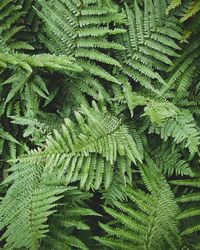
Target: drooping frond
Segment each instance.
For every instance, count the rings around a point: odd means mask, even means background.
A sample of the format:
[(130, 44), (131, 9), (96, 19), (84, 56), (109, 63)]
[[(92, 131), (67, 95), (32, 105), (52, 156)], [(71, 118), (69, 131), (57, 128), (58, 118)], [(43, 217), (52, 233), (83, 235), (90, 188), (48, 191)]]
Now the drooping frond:
[(23, 133), (24, 138), (29, 138), (29, 140), (31, 136), (31, 141), (34, 141), (35, 144), (42, 146), (42, 143), (44, 143), (46, 139), (46, 136), (51, 133), (54, 129), (60, 129), (60, 125), (63, 121), (63, 119), (58, 115), (52, 114), (54, 113), (48, 113), (38, 112), (32, 116), (30, 115), (25, 117), (11, 116), (10, 117), (12, 120), (12, 124), (16, 124), (21, 126), (22, 127), (26, 127), (24, 130), (24, 135)]
[(187, 96), (189, 87), (193, 88), (192, 84), (195, 83), (195, 79), (197, 75), (199, 70), (198, 68), (199, 62), (200, 48), (198, 40), (197, 40), (195, 36), (188, 45), (187, 43), (183, 48), (181, 56), (177, 59), (175, 61), (173, 65), (168, 69), (169, 73), (169, 77), (166, 81), (167, 85), (161, 89), (162, 93), (164, 93), (169, 90), (173, 90), (174, 92), (174, 98), (178, 101), (182, 98), (188, 97)]
[(35, 68), (43, 68), (56, 70), (61, 71), (66, 71), (64, 70), (78, 72), (83, 71), (81, 67), (75, 63), (75, 61), (72, 57), (68, 57), (63, 55), (62, 56), (58, 56), (47, 54), (30, 56), (23, 54), (17, 54), (0, 53), (0, 68), (18, 67), (26, 71), (27, 72), (32, 73), (32, 67)]
[(31, 56), (23, 54), (0, 54), (0, 67), (6, 70), (12, 70), (13, 74), (4, 81), (2, 85), (6, 85), (5, 88), (6, 90), (8, 85), (11, 85), (7, 93), (5, 104), (9, 103), (14, 97), (20, 93), (23, 97), (27, 105), (27, 110), (32, 109), (33, 104), (29, 103), (35, 99), (35, 102), (38, 102), (37, 96), (47, 99), (49, 94), (46, 84), (38, 73), (39, 69), (42, 72), (54, 70), (62, 74), (67, 74), (70, 72), (81, 72), (82, 68), (76, 64), (75, 59), (65, 56), (58, 56), (47, 54)]
[(5, 141), (9, 141), (11, 143), (15, 144), (19, 144), (19, 142), (9, 133), (5, 131), (1, 128), (0, 129), (0, 153), (2, 153)]
[(17, 3), (22, 6), (23, 12), (24, 10), (23, 20), (21, 20), (19, 21), (26, 25), (27, 33), (29, 34), (37, 31), (39, 27), (40, 22), (39, 18), (34, 9), (35, 6), (35, 8), (39, 7), (39, 3), (37, 1), (31, 0), (17, 0)]
[(2, 53), (14, 50), (27, 50), (25, 49), (31, 50), (34, 48), (27, 43), (21, 40), (17, 40), (17, 34), (24, 28), (23, 25), (18, 24), (19, 19), (23, 16), (24, 13), (21, 5), (12, 0), (2, 0), (0, 4), (0, 37), (1, 35), (0, 42), (0, 52)]
[(83, 199), (88, 199), (91, 195), (84, 195), (79, 190), (74, 190), (66, 192), (65, 197), (62, 201), (62, 205), (58, 211), (58, 212), (50, 216), (49, 225), (50, 223), (50, 229), (48, 234), (46, 238), (42, 241), (41, 248), (45, 250), (48, 249), (53, 249), (57, 250), (64, 249), (74, 249), (72, 248), (87, 250), (89, 249), (85, 243), (77, 237), (72, 234), (76, 231), (78, 236), (81, 231), (89, 232), (90, 228), (86, 222), (86, 217), (95, 216), (99, 216), (97, 213), (88, 208)]
[(176, 8), (177, 7), (181, 5), (181, 3), (186, 5), (187, 7), (187, 9), (185, 10), (183, 15), (180, 20), (182, 21), (180, 22), (183, 22), (190, 18), (196, 14), (200, 11), (200, 2), (197, 0), (189, 1), (185, 1), (185, 2), (181, 0), (172, 0), (169, 6), (168, 7), (168, 11), (169, 11)]
[(187, 161), (183, 158), (179, 148), (176, 147), (175, 144), (170, 145), (171, 143), (172, 142), (168, 142), (158, 147), (150, 153), (154, 159), (156, 164), (162, 172), (168, 176), (173, 176), (173, 174), (184, 176), (184, 175), (189, 176), (194, 176), (194, 174)]

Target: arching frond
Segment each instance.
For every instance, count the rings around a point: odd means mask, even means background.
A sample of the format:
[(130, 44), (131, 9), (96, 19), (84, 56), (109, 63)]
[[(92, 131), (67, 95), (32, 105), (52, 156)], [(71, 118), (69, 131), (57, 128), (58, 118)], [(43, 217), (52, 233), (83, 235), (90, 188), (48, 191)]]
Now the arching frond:
[(60, 178), (65, 176), (67, 183), (81, 179), (80, 180), (81, 188), (86, 187), (88, 190), (91, 186), (98, 190), (103, 178), (105, 187), (108, 188), (112, 179), (113, 171), (114, 173), (116, 167), (121, 169), (121, 174), (123, 177), (126, 173), (130, 179), (132, 178), (131, 167), (131, 162), (137, 163), (142, 161), (143, 155), (140, 138), (136, 131), (131, 135), (129, 131), (129, 127), (123, 123), (121, 119), (119, 119), (111, 114), (106, 110), (99, 110), (96, 105), (92, 108), (87, 108), (83, 106), (80, 111), (75, 113), (77, 124), (68, 119), (65, 119), (65, 124), (63, 124), (61, 133), (55, 130), (53, 135), (47, 138), (45, 148), (41, 148), (37, 150), (30, 151), (30, 153), (19, 159), (22, 162), (33, 162), (37, 163), (45, 161), (45, 171), (55, 172)]
[(200, 221), (199, 217), (200, 213), (199, 202), (200, 193), (199, 189), (200, 185), (199, 178), (195, 178), (191, 179), (179, 180), (174, 180), (170, 182), (174, 185), (176, 185), (179, 187), (187, 187), (187, 188), (183, 194), (177, 196), (176, 200), (180, 204), (182, 211), (177, 218), (181, 221), (182, 225), (182, 230), (181, 235), (187, 239), (188, 241), (192, 237), (196, 235), (200, 230)]

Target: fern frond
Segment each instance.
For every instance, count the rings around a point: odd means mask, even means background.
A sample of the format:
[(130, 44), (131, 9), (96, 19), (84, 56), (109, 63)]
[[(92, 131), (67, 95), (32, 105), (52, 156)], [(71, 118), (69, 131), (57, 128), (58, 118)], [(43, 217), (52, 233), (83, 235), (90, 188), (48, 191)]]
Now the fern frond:
[(52, 185), (53, 186), (46, 185), (42, 176), (43, 167), (40, 165), (37, 166), (33, 165), (23, 165), (19, 164), (12, 169), (13, 173), (5, 180), (4, 184), (8, 184), (13, 183), (10, 188), (7, 194), (0, 205), (0, 228), (2, 229), (6, 228), (5, 232), (1, 238), (1, 240), (6, 239), (5, 248), (10, 249), (26, 247), (33, 249), (37, 249), (39, 245), (39, 241), (44, 237), (48, 231), (48, 227), (47, 220), (49, 216), (57, 210), (55, 210), (56, 202), (62, 197), (62, 193), (67, 190), (65, 187)]
[[(50, 227), (50, 231), (47, 236), (42, 242), (41, 249), (54, 248), (54, 249), (71, 248), (75, 247), (78, 249), (82, 249), (86, 250), (88, 248), (84, 242), (77, 237), (73, 236), (73, 232), (78, 230), (78, 233), (83, 230), (87, 232), (90, 229), (86, 222), (86, 217), (93, 216), (99, 216), (98, 214), (87, 207), (84, 201), (85, 197), (87, 200), (91, 195), (84, 197), (80, 191), (74, 190), (69, 190), (66, 194), (64, 200), (64, 205), (60, 208), (56, 214), (51, 215), (49, 221)], [(76, 199), (79, 199), (79, 202), (76, 202)], [(71, 200), (69, 199), (71, 195)]]
[(3, 53), (10, 51), (17, 50), (31, 50), (34, 48), (26, 42), (17, 40), (17, 35), (23, 28), (24, 30), (24, 26), (20, 25), (19, 21), (22, 17), (24, 14), (24, 12), (21, 5), (15, 1), (9, 0), (3, 0), (1, 1), (0, 10), (0, 30), (1, 40), (3, 41), (4, 45), (5, 46), (0, 46), (0, 52)]
[(163, 93), (171, 89), (175, 91), (174, 95), (175, 99), (179, 100), (182, 98), (187, 97), (187, 92), (192, 83), (192, 80), (195, 79), (196, 72), (198, 71), (199, 57), (200, 50), (198, 41), (197, 41), (195, 37), (194, 37), (191, 42), (183, 47), (183, 51), (181, 55), (168, 70), (169, 70), (170, 74), (168, 80), (166, 81), (167, 85), (163, 87), (161, 91)]
[(179, 180), (174, 180), (170, 182), (174, 185), (180, 186), (186, 186), (185, 193), (181, 195), (179, 195), (176, 199), (180, 204), (182, 209), (181, 213), (178, 215), (178, 219), (183, 223), (181, 235), (187, 239), (187, 237), (191, 237), (200, 231), (200, 222), (199, 218), (200, 212), (199, 203), (199, 198), (200, 194), (199, 189), (200, 185), (199, 183), (199, 179), (195, 178), (191, 179)]
[(183, 142), (184, 147), (190, 148), (189, 149), (192, 155), (193, 154), (197, 153), (200, 141), (199, 131), (196, 124), (194, 119), (191, 113), (185, 110), (184, 109), (181, 113), (174, 118), (170, 118), (165, 121), (162, 126), (151, 125), (149, 133), (153, 133), (154, 132), (160, 135), (162, 139), (164, 139), (165, 142), (169, 137), (173, 137), (175, 143), (181, 143)]
[[(42, 9), (36, 13), (44, 20), (44, 29), (45, 35), (40, 36), (41, 39), (47, 46), (52, 53), (57, 53), (59, 52), (68, 55), (72, 55), (76, 57), (78, 62), (85, 70), (91, 74), (111, 82), (118, 83), (117, 79), (112, 75), (108, 71), (105, 67), (95, 65), (95, 61), (111, 66), (115, 65), (120, 66), (119, 62), (106, 52), (107, 49), (122, 50), (125, 48), (118, 43), (110, 42), (108, 38), (116, 34), (123, 33), (125, 29), (120, 29), (117, 25), (124, 22), (124, 16), (118, 12), (117, 8), (113, 8), (113, 5), (110, 0), (106, 2), (109, 3), (107, 7), (99, 7), (97, 2), (85, 2), (80, 0), (75, 3), (71, 0), (67, 2), (59, 1), (55, 4), (54, 1), (45, 1), (42, 0), (38, 1), (41, 5)], [(114, 29), (106, 28), (110, 23), (114, 23)], [(64, 15), (65, 20), (62, 19)]]
[(175, 147), (175, 145), (170, 146), (170, 142), (160, 146), (154, 150), (150, 153), (154, 159), (157, 165), (162, 172), (163, 173), (168, 175), (166, 176), (173, 176), (173, 174), (184, 176), (184, 175), (189, 176), (194, 176), (194, 174), (188, 163), (185, 159), (183, 159), (182, 155), (179, 149)]
[(23, 54), (6, 54), (1, 53), (0, 56), (0, 66), (4, 68), (8, 67), (8, 68), (12, 66), (19, 67), (30, 73), (32, 73), (32, 67), (39, 68), (46, 68), (51, 70), (51, 69), (60, 71), (64, 71), (66, 70), (78, 72), (82, 71), (82, 68), (78, 65), (77, 65), (72, 57), (62, 56), (58, 56), (47, 54), (30, 56)]
[[(157, 6), (157, 1), (149, 1), (145, 0), (144, 3), (144, 10), (139, 7), (135, 0), (132, 8), (126, 5), (125, 8), (127, 18), (128, 30), (128, 34), (124, 34), (123, 43), (126, 44), (126, 51), (121, 53), (122, 54), (121, 58), (122, 60), (121, 64), (123, 65), (123, 72), (140, 84), (146, 88), (156, 92), (156, 88), (153, 84), (156, 82), (162, 83), (160, 84), (165, 85), (165, 82), (157, 69), (159, 69), (159, 65), (165, 64), (165, 68), (167, 64), (171, 65), (172, 63), (170, 56), (177, 56), (176, 50), (180, 48), (173, 39), (173, 30), (172, 25), (176, 20), (172, 18), (172, 23), (168, 17), (167, 22), (163, 22), (165, 16), (166, 16), (164, 7), (159, 9), (157, 12), (153, 9), (160, 5), (160, 2)], [(159, 21), (155, 21), (158, 17), (157, 18), (158, 12), (161, 17)], [(162, 32), (166, 27), (169, 32)], [(160, 25), (164, 26), (162, 30)]]
[[(198, 0), (193, 0), (195, 1), (187, 1), (185, 2), (190, 4), (189, 5), (183, 16), (181, 17), (180, 21), (183, 22), (192, 17), (200, 11), (200, 4)], [(182, 4), (183, 4), (185, 3), (181, 0), (172, 0), (169, 6), (168, 7), (168, 11), (172, 10), (173, 9), (174, 9)]]
[[(82, 107), (81, 112), (76, 112), (75, 114), (77, 121), (77, 125), (68, 119), (65, 119), (65, 123), (62, 127), (62, 131), (61, 133), (55, 130), (53, 136), (48, 136), (46, 143), (45, 149), (41, 148), (36, 151), (34, 150), (27, 155), (20, 158), (20, 162), (42, 162), (46, 158), (45, 168), (47, 172), (56, 171), (58, 176), (61, 177), (66, 176), (66, 184), (80, 178), (80, 184), (82, 188), (85, 187), (88, 189), (94, 185), (94, 188), (98, 189), (102, 181), (102, 177), (104, 180), (105, 188), (108, 188), (112, 179), (112, 172), (114, 172), (114, 166), (117, 165), (119, 169), (122, 163), (123, 170), (121, 173), (122, 177), (126, 172), (131, 179), (130, 168), (130, 164), (132, 160), (135, 163), (142, 162), (143, 154), (140, 150), (142, 144), (138, 135), (136, 139), (130, 135), (128, 126), (122, 123), (122, 121), (105, 110), (100, 110), (94, 107), (91, 108)], [(79, 177), (79, 173), (81, 173), (81, 178)]]
[(148, 161), (148, 167), (141, 165), (140, 170), (144, 182), (150, 192), (150, 194), (138, 189), (128, 187), (124, 190), (127, 194), (131, 202), (125, 204), (120, 202), (114, 202), (115, 207), (111, 209), (112, 208), (105, 207), (106, 212), (115, 219), (110, 225), (100, 224), (101, 228), (106, 232), (107, 236), (103, 237), (96, 237), (95, 239), (104, 245), (112, 249), (113, 249), (114, 245), (116, 249), (164, 249), (168, 246), (171, 249), (178, 249), (178, 245), (180, 244), (178, 233), (176, 217), (178, 213), (178, 209), (169, 186), (158, 170), (151, 161)]

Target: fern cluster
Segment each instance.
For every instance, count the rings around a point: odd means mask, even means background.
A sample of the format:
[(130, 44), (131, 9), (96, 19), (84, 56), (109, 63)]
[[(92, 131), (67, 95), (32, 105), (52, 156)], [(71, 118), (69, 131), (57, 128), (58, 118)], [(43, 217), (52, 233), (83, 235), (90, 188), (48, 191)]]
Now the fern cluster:
[(0, 5), (0, 193), (0, 235), (1, 249), (61, 250), (74, 249), (131, 249), (161, 250), (170, 249), (200, 249), (200, 173), (199, 169), (200, 143), (200, 39), (200, 5), (198, 0), (55, 0), (1, 0)]

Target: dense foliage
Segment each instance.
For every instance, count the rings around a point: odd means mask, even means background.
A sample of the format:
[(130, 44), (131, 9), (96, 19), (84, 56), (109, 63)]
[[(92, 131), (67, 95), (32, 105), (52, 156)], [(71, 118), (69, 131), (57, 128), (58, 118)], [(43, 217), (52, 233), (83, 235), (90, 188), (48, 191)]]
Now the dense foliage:
[(106, 249), (137, 250), (200, 249), (200, 172), (199, 168), (200, 122), (200, 0), (35, 0), (0, 0), (0, 182), (0, 233), (1, 249), (53, 249), (57, 250), (74, 249)]

